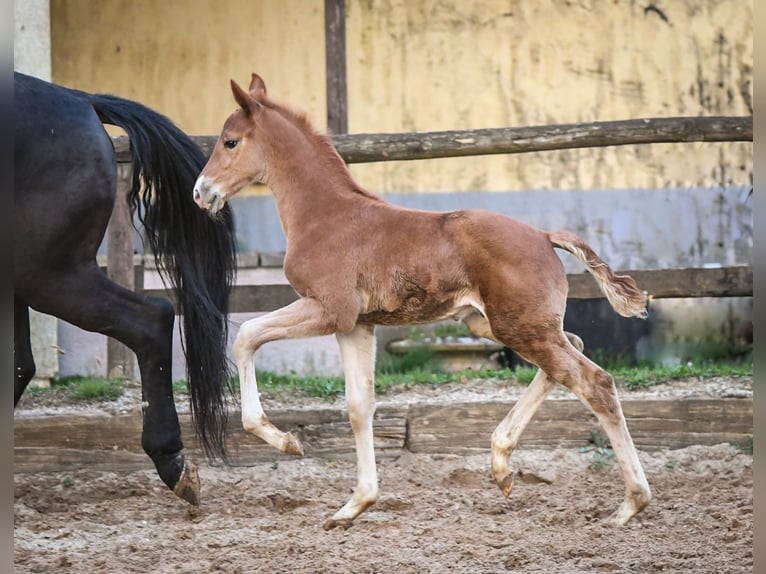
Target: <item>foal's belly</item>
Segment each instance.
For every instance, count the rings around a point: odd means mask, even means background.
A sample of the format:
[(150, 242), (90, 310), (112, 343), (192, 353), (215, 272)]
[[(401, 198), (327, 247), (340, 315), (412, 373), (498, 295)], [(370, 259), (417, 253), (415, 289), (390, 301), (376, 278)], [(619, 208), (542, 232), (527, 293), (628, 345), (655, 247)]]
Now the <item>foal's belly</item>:
[(359, 315), (358, 323), (364, 324), (394, 326), (428, 323), (450, 318), (461, 319), (467, 315), (477, 311), (483, 313), (483, 307), (477, 297), (465, 292), (461, 292), (440, 297), (434, 296), (404, 298), (398, 305), (367, 305)]

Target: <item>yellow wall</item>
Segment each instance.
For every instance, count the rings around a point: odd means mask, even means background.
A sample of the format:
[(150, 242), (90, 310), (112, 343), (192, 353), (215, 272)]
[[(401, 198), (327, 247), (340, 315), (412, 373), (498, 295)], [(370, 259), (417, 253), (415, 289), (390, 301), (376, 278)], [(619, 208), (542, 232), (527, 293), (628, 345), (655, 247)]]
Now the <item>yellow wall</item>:
[[(346, 37), (350, 133), (481, 128), (682, 115), (743, 115), (752, 113), (752, 2), (743, 0), (696, 0), (662, 3), (663, 17), (630, 0), (346, 0)], [(107, 91), (134, 98), (167, 114), (191, 134), (215, 134), (234, 107), (228, 85), (229, 77), (246, 84), (252, 70), (264, 76), (271, 94), (308, 111), (320, 128), (325, 125), (325, 74), (323, 0), (51, 0), (53, 81), (93, 91)], [(351, 166), (361, 183), (375, 192), (481, 190), (715, 186), (752, 183), (752, 143), (637, 146)]]
[(247, 87), (251, 72), (256, 71), (265, 78), (270, 92), (288, 94), (324, 126), (325, 108), (324, 4), (322, 0), (51, 0), (52, 69), (54, 82), (90, 91), (108, 92), (137, 100), (171, 117), (182, 129), (192, 134), (216, 134), (227, 117), (236, 107), (228, 84), (231, 78)]
[[(406, 131), (517, 126), (677, 115), (744, 115), (752, 113), (752, 2), (740, 0), (698, 0), (661, 3), (667, 22), (634, 1), (491, 0), (350, 0), (347, 4), (349, 56), (349, 130), (353, 132)], [(390, 163), (352, 167), (354, 173), (380, 191), (415, 190), (420, 192), (481, 189), (660, 187), (752, 183), (752, 144), (686, 144), (565, 151), (535, 154)]]

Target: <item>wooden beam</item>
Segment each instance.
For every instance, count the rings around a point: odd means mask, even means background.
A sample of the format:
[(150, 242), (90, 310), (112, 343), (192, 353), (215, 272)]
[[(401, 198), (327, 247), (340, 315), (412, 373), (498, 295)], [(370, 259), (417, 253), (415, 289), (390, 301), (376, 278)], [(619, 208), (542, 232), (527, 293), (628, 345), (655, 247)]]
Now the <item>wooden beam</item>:
[[(108, 225), (107, 276), (122, 287), (132, 290), (136, 289), (136, 278), (134, 268), (134, 257), (135, 243), (131, 212), (127, 197), (129, 188), (130, 167), (126, 165), (119, 165), (118, 169), (122, 177), (118, 178), (116, 197), (111, 218)], [(107, 376), (114, 378), (120, 378), (133, 379), (135, 375), (134, 370), (134, 354), (127, 346), (110, 337), (107, 340)]]
[[(336, 135), (332, 137), (334, 145), (347, 163), (361, 163), (400, 160), (411, 160), (466, 156), (522, 153), (564, 149), (660, 143), (753, 141), (753, 116), (729, 117), (719, 116), (705, 117), (682, 117), (656, 118), (524, 127), (453, 131)], [(113, 138), (118, 162), (130, 162), (129, 143), (126, 135)], [(196, 136), (192, 138), (202, 149), (205, 154), (210, 154), (217, 140), (216, 136)]]
[[(139, 468), (152, 469), (152, 462), (141, 450), (141, 413), (138, 408), (129, 414), (109, 415), (105, 413), (76, 415), (67, 414), (17, 417), (14, 421), (14, 472), (47, 472), (72, 470), (77, 468), (117, 470), (122, 471)], [(380, 405), (373, 420), (374, 445), (378, 458), (398, 456), (404, 451), (463, 455), (489, 451), (492, 430), (514, 405), (513, 400), (403, 405)], [(648, 451), (669, 448), (744, 442), (753, 436), (753, 399), (717, 398), (622, 399), (622, 407), (637, 448)], [(354, 456), (354, 440), (345, 407), (317, 408), (271, 410), (268, 418), (279, 428), (296, 433), (302, 440), (307, 456)], [(539, 409), (522, 437), (520, 448), (584, 447), (589, 445), (591, 431), (599, 428), (595, 418), (577, 399), (547, 400)], [(290, 458), (244, 432), (239, 421), (239, 413), (231, 413), (228, 440), (233, 466)], [(195, 439), (189, 413), (181, 413), (179, 417), (188, 455), (196, 457), (203, 456)]]
[[(732, 267), (619, 271), (618, 274), (628, 274), (635, 278), (640, 288), (647, 292), (653, 299), (668, 298), (722, 297), (753, 296), (753, 279), (751, 266), (734, 266)], [(296, 300), (298, 296), (290, 285), (284, 284), (270, 284), (266, 285), (238, 285), (233, 288), (230, 305), (230, 313), (250, 312), (266, 312), (280, 308)], [(594, 279), (586, 272), (568, 275), (570, 290), (569, 299), (596, 299), (604, 296)], [(174, 299), (171, 293), (163, 289), (148, 289), (141, 292), (148, 295)]]
[(346, 58), (345, 35), (345, 0), (325, 0), (325, 27), (326, 71), (327, 125), (329, 132), (336, 134), (344, 134), (348, 133), (347, 99)]
[[(753, 295), (753, 282), (752, 267), (743, 265), (728, 267), (620, 271), (619, 274), (628, 274), (635, 279), (639, 287), (645, 291), (653, 298), (736, 297)], [(569, 297), (575, 299), (587, 299), (604, 297), (590, 273), (568, 274), (570, 289)]]

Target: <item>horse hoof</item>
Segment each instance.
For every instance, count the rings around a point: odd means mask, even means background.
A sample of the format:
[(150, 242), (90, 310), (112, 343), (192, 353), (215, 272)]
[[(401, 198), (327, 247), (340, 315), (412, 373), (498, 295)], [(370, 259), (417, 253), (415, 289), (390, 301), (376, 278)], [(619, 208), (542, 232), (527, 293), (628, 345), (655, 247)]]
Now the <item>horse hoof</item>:
[(304, 452), (302, 444), (298, 438), (291, 433), (286, 433), (284, 437), (284, 447), (283, 452), (290, 454), (303, 456)]
[(190, 461), (185, 461), (184, 468), (181, 476), (172, 491), (180, 498), (186, 501), (195, 507), (199, 506), (200, 485), (198, 471), (196, 465)]
[(509, 496), (512, 490), (513, 486), (513, 482), (514, 482), (512, 474), (507, 474), (503, 479), (496, 482), (502, 493), (505, 497)]
[(352, 526), (354, 520), (350, 519), (342, 519), (338, 520), (330, 518), (326, 521), (323, 526), (324, 530), (330, 530), (336, 528), (340, 528), (345, 530)]

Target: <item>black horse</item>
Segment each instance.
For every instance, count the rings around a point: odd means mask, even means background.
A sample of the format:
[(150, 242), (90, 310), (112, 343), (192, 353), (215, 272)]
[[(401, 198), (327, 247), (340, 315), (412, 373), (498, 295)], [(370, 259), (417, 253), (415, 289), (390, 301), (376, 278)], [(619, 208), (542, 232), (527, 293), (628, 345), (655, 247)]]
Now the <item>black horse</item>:
[(162, 480), (181, 498), (198, 505), (199, 484), (196, 466), (184, 457), (179, 423), (172, 392), (171, 369), (174, 308), (167, 300), (148, 297), (123, 288), (108, 279), (96, 264), (96, 253), (105, 233), (115, 200), (117, 172), (113, 145), (102, 123), (121, 126), (130, 138), (132, 158), (132, 183), (128, 198), (132, 212), (138, 215), (165, 282), (175, 290), (179, 313), (183, 318), (185, 355), (195, 431), (207, 455), (225, 457), (226, 396), (229, 368), (226, 355), (228, 301), (236, 266), (233, 220), (230, 211), (214, 219), (193, 204), (193, 185), (206, 160), (199, 148), (167, 118), (138, 103), (117, 97), (82, 93), (15, 72), (14, 77), (15, 135), (14, 177), (15, 211), (14, 236), (15, 400), (16, 404), (36, 371), (29, 336), (29, 307), (60, 318), (85, 330), (99, 332), (119, 340), (135, 352), (140, 369), (143, 399), (143, 449), (152, 459)]

